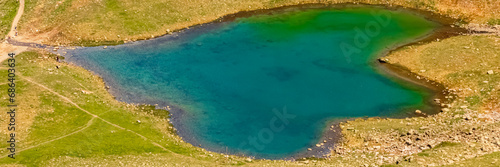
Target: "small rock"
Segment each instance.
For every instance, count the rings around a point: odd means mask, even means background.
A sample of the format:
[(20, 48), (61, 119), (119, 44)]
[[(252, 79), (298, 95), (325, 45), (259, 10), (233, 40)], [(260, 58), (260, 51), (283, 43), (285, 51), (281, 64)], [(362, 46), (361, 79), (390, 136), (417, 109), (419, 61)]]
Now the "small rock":
[(250, 158), (246, 158), (245, 161), (250, 162), (252, 162), (252, 159)]
[(460, 106), (460, 108), (464, 109), (468, 108), (468, 106)]
[(418, 114), (422, 114), (422, 111), (420, 110), (416, 110), (415, 113)]
[(140, 124), (142, 122), (139, 120), (135, 121)]
[(320, 144), (316, 144), (316, 147), (321, 147), (321, 145)]
[(108, 47), (106, 46), (102, 47), (105, 49)]
[(427, 71), (425, 70), (420, 70), (421, 73), (425, 73)]
[(309, 151), (312, 151), (312, 149), (310, 148), (306, 149)]
[(404, 161), (411, 162), (412, 162), (413, 158), (412, 156), (409, 156), (404, 158), (406, 160)]
[(387, 63), (388, 61), (389, 60), (384, 58), (380, 58), (377, 60), (381, 63)]
[(442, 107), (441, 112), (449, 112), (451, 110), (448, 108), (443, 108)]
[(493, 70), (489, 70), (488, 72), (487, 70), (487, 74), (491, 75), (495, 73), (494, 72)]
[(83, 94), (90, 94), (92, 93), (84, 90), (81, 90)]
[(408, 135), (416, 135), (419, 133), (415, 130), (412, 129), (408, 131), (407, 134)]

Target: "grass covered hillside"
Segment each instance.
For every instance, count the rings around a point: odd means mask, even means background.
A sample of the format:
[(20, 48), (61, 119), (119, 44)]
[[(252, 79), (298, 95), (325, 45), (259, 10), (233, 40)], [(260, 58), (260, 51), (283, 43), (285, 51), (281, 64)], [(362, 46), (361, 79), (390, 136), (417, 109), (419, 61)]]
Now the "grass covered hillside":
[(426, 117), (418, 117), (402, 119), (380, 119), (372, 118), (365, 120), (359, 119), (341, 124), (345, 138), (342, 147), (338, 148), (333, 154), (345, 155), (360, 154), (378, 154), (382, 156), (379, 160), (407, 166), (419, 166), (427, 164), (456, 166), (455, 163), (467, 166), (473, 166), (477, 163), (486, 166), (499, 166), (500, 155), (500, 105), (500, 37), (491, 35), (469, 35), (467, 36), (458, 36), (426, 44), (407, 46), (394, 51), (384, 58), (389, 63), (402, 66), (419, 75), (421, 80), (442, 83), (452, 94), (446, 97), (455, 100), (440, 103), (443, 108), (441, 113)]
[[(56, 61), (55, 55), (36, 49), (16, 55), (16, 87), (18, 103), (16, 119), (16, 159), (7, 158), (8, 149), (0, 149), (0, 166), (198, 166), (412, 166), (500, 166), (500, 36), (490, 35), (465, 35), (399, 48), (383, 58), (387, 63), (403, 67), (418, 75), (421, 80), (440, 83), (451, 93), (449, 102), (439, 102), (444, 109), (436, 115), (399, 119), (387, 118), (376, 118), (358, 119), (341, 123), (343, 138), (329, 158), (321, 159), (316, 158), (298, 159), (294, 161), (276, 160), (261, 160), (209, 152), (182, 141), (168, 120), (168, 111), (155, 109), (151, 106), (137, 106), (116, 101), (107, 91), (102, 80), (83, 68)], [(353, 0), (313, 1), (283, 0), (225, 1), (192, 0), (188, 1), (172, 0), (144, 0), (140, 1), (126, 0), (26, 0), (26, 7), (19, 26), (20, 34), (17, 40), (54, 44), (89, 45), (118, 44), (125, 41), (149, 38), (201, 23), (209, 22), (227, 14), (243, 11), (306, 3), (345, 3)], [(500, 4), (498, 0), (359, 0), (360, 3), (398, 5), (431, 11), (472, 23), (491, 25), (500, 25)], [(7, 33), (18, 6), (15, 0), (0, 0), (0, 38)], [(8, 141), (7, 127), (9, 119), (7, 114), (0, 114), (0, 141)], [(0, 73), (0, 89), (7, 90), (7, 62), (3, 61)], [(7, 111), (7, 92), (0, 95), (0, 110)], [(1, 142), (0, 147), (6, 148), (9, 143)]]
[[(108, 164), (107, 157), (120, 159), (132, 156), (136, 163), (173, 165), (204, 164), (242, 164), (244, 159), (231, 157), (224, 157), (220, 154), (206, 152), (183, 142), (174, 132), (168, 121), (168, 112), (164, 110), (157, 110), (153, 107), (128, 105), (115, 100), (107, 92), (100, 78), (81, 68), (62, 63), (58, 63), (53, 55), (43, 54), (36, 52), (24, 52), (16, 57), (17, 62), (16, 71), (17, 76), (16, 81), (18, 108), (16, 119), (16, 131), (16, 160), (7, 157), (8, 149), (0, 149), (0, 164), (14, 164), (30, 166), (67, 166), (63, 163), (79, 163), (81, 159), (92, 159), (91, 163)], [(7, 141), (8, 134), (7, 127), (9, 114), (0, 114), (1, 131), (0, 140)], [(1, 94), (0, 109), (7, 111), (7, 100), (8, 94)], [(7, 81), (6, 61), (4, 61), (0, 77), (3, 81)], [(7, 90), (8, 85), (4, 83), (0, 85), (1, 89)], [(1, 142), (0, 147), (7, 148), (8, 142)]]
[(201, 0), (180, 1), (176, 0), (143, 0), (139, 1), (129, 0), (111, 0), (101, 1), (91, 0), (87, 1), (65, 0), (27, 0), (25, 16), (21, 19), (20, 32), (21, 40), (55, 44), (91, 45), (102, 44), (115, 44), (124, 41), (149, 38), (197, 24), (209, 22), (225, 15), (245, 11), (308, 3), (320, 3), (329, 4), (353, 2), (389, 5), (396, 5), (436, 12), (469, 22), (484, 24), (498, 24), (500, 17), (500, 3), (496, 0), (393, 0), (389, 1), (383, 0), (362, 0), (358, 1), (346, 0), (322, 0), (318, 1), (304, 0), (248, 0), (244, 1), (230, 0), (223, 1)]
[(18, 6), (19, 8), (19, 3), (18, 1), (10, 0), (0, 0), (0, 40), (3, 40), (5, 36), (9, 31), (11, 27), (12, 22), (17, 12)]
[[(272, 166), (297, 166), (301, 165), (340, 166), (360, 165), (365, 162), (353, 159), (344, 161), (341, 157), (335, 157), (331, 159), (323, 159), (301, 160), (297, 162), (261, 160), (209, 152), (182, 141), (168, 121), (168, 111), (157, 109), (153, 106), (137, 106), (116, 101), (107, 91), (101, 79), (83, 68), (56, 61), (55, 55), (45, 53), (41, 51), (27, 51), (16, 56), (16, 96), (17, 102), (16, 125), (16, 155), (14, 160), (6, 156), (10, 153), (5, 149), (0, 150), (0, 166), (122, 166)], [(0, 114), (0, 140), (5, 141), (9, 140), (7, 128), (9, 119), (9, 114)], [(8, 111), (8, 94), (0, 94), (0, 110)], [(0, 73), (0, 79), (7, 82), (7, 61), (3, 61)], [(8, 90), (9, 85), (5, 82), (0, 84), (0, 89)], [(0, 147), (7, 148), (8, 142), (1, 142)]]
[[(500, 113), (498, 105), (500, 85), (499, 52), (497, 47), (499, 38), (495, 36), (460, 36), (426, 44), (402, 48), (387, 56), (390, 63), (404, 65), (424, 77), (433, 78), (451, 89), (458, 95), (455, 101), (444, 106), (448, 109), (434, 116), (402, 119), (383, 119), (375, 118), (351, 120), (341, 124), (344, 139), (332, 154), (330, 158), (322, 159), (311, 158), (294, 161), (284, 161), (258, 160), (209, 152), (186, 143), (177, 136), (168, 121), (167, 111), (154, 109), (154, 107), (129, 105), (116, 101), (106, 90), (102, 80), (84, 69), (56, 61), (54, 55), (32, 51), (23, 53), (17, 56), (17, 67), (18, 113), (16, 117), (17, 129), (17, 156), (15, 160), (8, 158), (6, 149), (0, 151), (0, 164), (5, 164), (24, 166), (84, 166), (88, 165), (117, 166), (139, 165), (147, 166), (178, 165), (205, 166), (209, 165), (250, 166), (301, 166), (305, 165), (322, 166), (367, 166), (390, 165), (421, 166), (426, 164), (454, 166), (460, 164), (471, 167), (475, 163), (494, 167), (500, 158)], [(2, 128), (0, 140), (7, 140), (7, 115), (3, 113), (0, 117)], [(0, 77), (6, 80), (6, 70), (2, 70)], [(6, 111), (7, 101), (3, 100), (1, 108)], [(1, 84), (0, 87), (7, 90), (8, 84)], [(8, 99), (6, 94), (2, 94), (2, 99)], [(1, 147), (7, 147), (7, 143), (1, 143)], [(466, 61), (469, 66), (461, 66)], [(442, 46), (451, 46), (445, 50)], [(452, 55), (455, 59), (446, 59)], [(494, 73), (488, 74), (491, 69)]]

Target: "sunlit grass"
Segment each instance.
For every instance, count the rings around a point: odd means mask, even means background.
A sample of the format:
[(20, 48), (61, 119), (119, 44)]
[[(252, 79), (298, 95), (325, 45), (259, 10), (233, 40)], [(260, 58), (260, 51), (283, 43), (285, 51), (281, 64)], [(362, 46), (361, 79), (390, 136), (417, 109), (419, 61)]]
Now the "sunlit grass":
[[(321, 1), (307, 0), (303, 1), (297, 0), (270, 0), (238, 1), (234, 0), (224, 1), (200, 0), (181, 1), (177, 0), (152, 0), (134, 1), (130, 0), (120, 1), (115, 0), (99, 1), (76, 1), (42, 0), (38, 1), (27, 0), (25, 16), (21, 21), (21, 34), (36, 38), (42, 38), (44, 42), (54, 44), (66, 44), (92, 46), (106, 44), (116, 44), (123, 41), (152, 38), (169, 32), (198, 24), (207, 23), (225, 15), (236, 13), (240, 11), (245, 11), (309, 3), (319, 3), (330, 4), (355, 2), (350, 0), (331, 0)], [(434, 1), (423, 0), (413, 1), (398, 0), (394, 1), (374, 0), (354, 1), (360, 3), (403, 6), (435, 12), (461, 20), (460, 22), (486, 23), (500, 19), (500, 4), (490, 0), (468, 1), (456, 1), (452, 0)]]
[(13, 20), (17, 12), (18, 6), (19, 8), (19, 4), (17, 1), (11, 0), (0, 0), (0, 40), (3, 40), (5, 36), (10, 30), (12, 23)]

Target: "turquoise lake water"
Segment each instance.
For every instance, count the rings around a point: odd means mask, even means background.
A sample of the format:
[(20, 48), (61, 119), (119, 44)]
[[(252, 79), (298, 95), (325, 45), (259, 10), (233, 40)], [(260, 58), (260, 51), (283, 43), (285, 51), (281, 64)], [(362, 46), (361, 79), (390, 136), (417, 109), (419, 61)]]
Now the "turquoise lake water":
[(208, 24), (155, 39), (116, 46), (83, 48), (70, 51), (67, 60), (91, 70), (103, 77), (107, 84), (111, 86), (111, 93), (121, 100), (132, 103), (160, 104), (160, 106), (170, 106), (174, 125), (185, 140), (213, 151), (236, 153), (266, 158), (283, 158), (305, 150), (317, 143), (328, 120), (339, 118), (346, 118), (370, 116), (397, 116), (423, 107), (430, 93), (422, 88), (401, 83), (376, 72), (376, 58), (382, 51), (395, 45), (411, 41), (428, 34), (440, 25), (423, 18), (406, 12), (364, 7), (358, 8), (294, 10), (278, 12), (271, 15), (258, 15), (229, 22)]

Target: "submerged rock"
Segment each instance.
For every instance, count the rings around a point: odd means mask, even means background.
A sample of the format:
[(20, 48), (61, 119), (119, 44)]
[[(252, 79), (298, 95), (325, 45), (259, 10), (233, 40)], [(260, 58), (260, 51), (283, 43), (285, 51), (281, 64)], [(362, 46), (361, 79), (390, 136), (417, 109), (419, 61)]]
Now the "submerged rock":
[(381, 63), (388, 63), (389, 60), (386, 58), (380, 58), (377, 60)]

